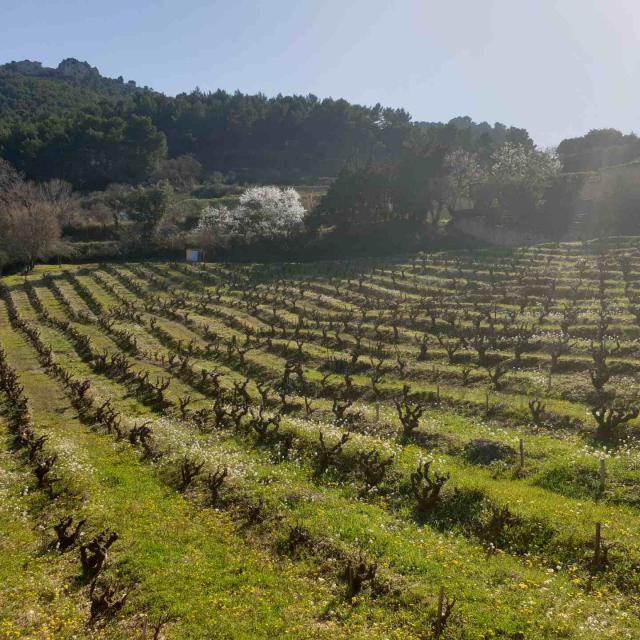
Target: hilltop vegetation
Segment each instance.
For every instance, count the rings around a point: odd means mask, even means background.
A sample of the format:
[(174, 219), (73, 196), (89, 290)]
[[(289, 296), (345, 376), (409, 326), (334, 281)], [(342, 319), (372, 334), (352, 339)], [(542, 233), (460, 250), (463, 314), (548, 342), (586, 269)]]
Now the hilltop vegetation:
[(593, 130), (581, 137), (563, 140), (558, 147), (558, 153), (566, 171), (583, 171), (594, 170), (617, 165), (623, 165), (638, 160), (640, 156), (640, 140), (635, 133), (631, 133), (626, 135), (614, 129), (603, 129), (599, 130)]
[[(394, 159), (416, 130), (428, 135), (433, 142), (488, 155), (504, 143), (533, 146), (526, 129), (501, 124), (475, 123), (468, 117), (455, 117), (447, 123), (412, 121), (406, 110), (356, 105), (340, 99), (320, 99), (315, 96), (267, 96), (217, 91), (208, 94), (199, 90), (170, 97), (127, 80), (106, 78), (88, 64), (71, 58), (50, 69), (32, 61), (11, 62), (0, 66), (0, 133), (0, 153), (34, 180), (57, 178), (70, 181), (77, 189), (90, 189), (104, 183), (104, 175), (84, 180), (73, 174), (79, 148), (92, 149), (96, 156), (109, 152), (82, 133), (89, 115), (99, 132), (110, 121), (109, 130), (118, 129), (135, 117), (144, 119), (145, 125), (164, 137), (169, 159), (191, 154), (209, 172), (231, 173), (250, 181), (297, 182), (337, 175), (347, 160), (362, 159), (378, 162)], [(566, 172), (588, 171), (636, 160), (640, 155), (637, 136), (610, 129), (592, 131), (582, 137), (561, 141), (557, 150)], [(142, 154), (146, 140), (136, 130), (125, 133), (126, 143)], [(69, 147), (52, 156), (50, 148), (60, 146), (60, 134), (69, 138)], [(116, 173), (106, 176), (107, 182), (122, 182), (123, 175)], [(135, 183), (140, 177), (134, 175), (128, 182)]]
[(189, 265), (160, 262), (37, 268), (30, 276), (4, 278), (0, 287), (0, 492), (0, 633), (7, 637), (110, 638), (148, 637), (156, 631), (167, 639), (215, 637), (252, 638), (553, 639), (636, 638), (640, 632), (634, 601), (640, 582), (638, 409), (636, 341), (640, 335), (640, 246), (635, 239), (608, 245), (565, 245), (504, 252), (445, 253), (374, 262), (342, 262), (301, 265)]
[(23, 122), (28, 122), (62, 114), (94, 105), (101, 101), (122, 99), (138, 90), (134, 81), (125, 83), (121, 78), (114, 80), (102, 76), (97, 69), (84, 62), (72, 58), (61, 61), (57, 68), (43, 67), (41, 63), (29, 61), (13, 62), (0, 65), (0, 128)]
[[(244, 181), (295, 182), (336, 175), (347, 161), (356, 158), (379, 161), (396, 157), (415, 128), (408, 113), (401, 109), (355, 105), (341, 99), (321, 99), (313, 95), (269, 97), (221, 91), (206, 94), (198, 90), (172, 97), (119, 80), (104, 78), (91, 66), (72, 59), (62, 62), (57, 69), (48, 69), (29, 61), (0, 66), (0, 133), (0, 154), (31, 179), (41, 181), (56, 178), (70, 181), (76, 189), (88, 190), (102, 188), (110, 182), (139, 183), (142, 177), (135, 173), (127, 179), (117, 168), (105, 174), (105, 169), (124, 152), (128, 157), (153, 155), (156, 135), (164, 138), (169, 159), (191, 154), (207, 172), (231, 173)], [(506, 141), (531, 143), (525, 130), (483, 123), (479, 136), (471, 136), (469, 119), (460, 119), (447, 125), (418, 123), (417, 128), (430, 131), (443, 143), (458, 138), (488, 151)], [(93, 172), (85, 161), (90, 153), (97, 168)], [(150, 169), (142, 178), (151, 178)]]

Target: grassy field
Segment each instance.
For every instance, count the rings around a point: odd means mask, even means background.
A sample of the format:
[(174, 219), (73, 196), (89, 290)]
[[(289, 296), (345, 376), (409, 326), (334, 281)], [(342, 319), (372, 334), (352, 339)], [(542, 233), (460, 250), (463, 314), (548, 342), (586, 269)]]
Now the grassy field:
[(2, 278), (0, 293), (0, 638), (456, 638), (481, 639), (640, 638), (640, 463), (637, 377), (640, 370), (640, 241), (630, 240), (602, 246), (565, 244), (513, 251), (420, 255), (385, 261), (274, 265), (136, 263), (38, 268), (28, 275)]

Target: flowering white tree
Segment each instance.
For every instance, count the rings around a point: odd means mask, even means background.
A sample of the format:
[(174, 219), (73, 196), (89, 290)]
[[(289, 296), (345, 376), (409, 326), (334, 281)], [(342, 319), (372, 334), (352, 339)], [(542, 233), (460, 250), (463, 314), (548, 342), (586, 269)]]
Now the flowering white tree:
[(263, 187), (252, 187), (246, 190), (240, 197), (240, 205), (235, 211), (235, 216), (245, 237), (287, 237), (300, 228), (306, 212), (301, 202), (300, 197), (296, 190), (292, 188), (281, 188), (274, 186), (265, 186)]
[(214, 237), (228, 237), (238, 233), (238, 226), (234, 215), (234, 211), (223, 205), (218, 207), (210, 206), (203, 208), (196, 228), (196, 232), (201, 233), (210, 234)]
[(293, 188), (280, 188), (275, 186), (249, 187), (240, 197), (238, 206), (233, 209), (223, 206), (216, 207), (210, 206), (203, 209), (196, 231), (203, 241), (213, 244), (223, 244), (233, 237), (241, 237), (246, 240), (265, 238), (287, 237), (301, 228), (306, 212), (298, 194)]
[(505, 143), (492, 154), (486, 177), (482, 182), (472, 185), (473, 198), (478, 209), (491, 210), (497, 220), (516, 226), (529, 226), (537, 224), (539, 213), (545, 204), (545, 194), (560, 172), (561, 166), (555, 154), (550, 152), (528, 149), (521, 145)]
[(491, 175), (501, 188), (512, 187), (520, 187), (521, 191), (527, 190), (537, 206), (541, 203), (544, 189), (549, 180), (557, 175), (561, 169), (561, 164), (555, 153), (535, 150), (529, 150), (520, 145), (506, 143), (495, 151), (491, 158), (492, 164), (490, 171)]

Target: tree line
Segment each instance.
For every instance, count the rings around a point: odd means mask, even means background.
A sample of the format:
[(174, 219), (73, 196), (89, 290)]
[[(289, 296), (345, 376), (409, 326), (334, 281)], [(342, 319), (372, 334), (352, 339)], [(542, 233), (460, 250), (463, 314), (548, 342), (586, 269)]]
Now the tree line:
[(582, 176), (562, 173), (560, 164), (555, 154), (536, 150), (533, 146), (506, 142), (489, 154), (434, 142), (428, 134), (420, 134), (407, 144), (397, 161), (384, 164), (376, 163), (352, 164), (345, 167), (332, 185), (327, 195), (313, 213), (311, 222), (317, 228), (330, 228), (335, 233), (351, 235), (365, 234), (377, 227), (403, 227), (413, 233), (433, 236), (444, 216), (456, 215), (461, 209), (483, 215), (486, 224), (538, 231), (550, 237), (559, 237), (565, 232), (572, 217), (583, 180)]
[(278, 183), (302, 183), (337, 175), (345, 163), (355, 159), (381, 163), (396, 159), (417, 128), (446, 145), (459, 144), (485, 155), (507, 141), (533, 146), (525, 129), (472, 122), (470, 118), (457, 118), (447, 123), (413, 122), (406, 110), (353, 104), (345, 100), (301, 95), (267, 97), (220, 90), (206, 93), (198, 90), (172, 97), (122, 81), (103, 78), (95, 68), (70, 58), (51, 70), (29, 61), (0, 65), (0, 155), (33, 181), (60, 179), (70, 182), (75, 190), (88, 191), (104, 189), (110, 183), (138, 184), (152, 179), (159, 164), (165, 159), (194, 158), (208, 175), (216, 171), (243, 182)]
[[(51, 70), (27, 61), (0, 66), (0, 100), (0, 158), (4, 158), (0, 218), (4, 262), (29, 264), (61, 252), (60, 238), (117, 243), (116, 252), (173, 250), (196, 243), (221, 251), (271, 244), (270, 252), (296, 249), (303, 255), (361, 251), (392, 252), (443, 246), (459, 240), (447, 220), (476, 215), (487, 228), (517, 229), (550, 239), (563, 239), (584, 206), (584, 190), (597, 175), (590, 171), (612, 162), (633, 159), (640, 148), (637, 137), (612, 130), (591, 131), (583, 137), (563, 141), (555, 152), (537, 150), (526, 129), (457, 118), (445, 123), (413, 121), (407, 111), (314, 97), (192, 91), (173, 98), (123, 81), (103, 78), (96, 69), (72, 59)], [(631, 167), (626, 173), (611, 173), (590, 196), (592, 208), (584, 233), (590, 235), (639, 233), (640, 190)], [(256, 185), (316, 184), (324, 179), (331, 186), (319, 202), (300, 202), (296, 194), (267, 188), (253, 201), (250, 189)], [(30, 115), (30, 105), (44, 104)]]

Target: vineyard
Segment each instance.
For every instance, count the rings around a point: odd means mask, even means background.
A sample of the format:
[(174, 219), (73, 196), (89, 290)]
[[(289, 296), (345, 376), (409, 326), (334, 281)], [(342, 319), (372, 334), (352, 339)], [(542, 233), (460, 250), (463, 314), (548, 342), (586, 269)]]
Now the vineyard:
[(39, 268), (0, 280), (0, 638), (297, 638), (482, 639), (639, 638), (640, 548), (640, 386), (640, 242), (629, 240), (605, 247), (577, 244), (542, 246), (513, 251), (423, 254), (398, 260), (265, 265), (134, 263)]

